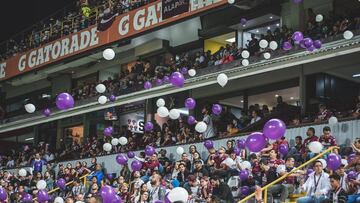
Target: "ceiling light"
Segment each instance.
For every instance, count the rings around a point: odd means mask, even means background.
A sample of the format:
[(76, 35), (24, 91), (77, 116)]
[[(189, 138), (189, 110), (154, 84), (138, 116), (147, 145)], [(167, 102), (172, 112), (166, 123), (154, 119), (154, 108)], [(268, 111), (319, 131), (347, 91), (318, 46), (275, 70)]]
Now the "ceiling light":
[(276, 93), (275, 97), (279, 97), (278, 93), (277, 95)]
[(236, 41), (235, 37), (227, 39), (224, 41), (232, 43)]
[(259, 30), (256, 30), (257, 33), (259, 33)]
[(354, 78), (359, 77), (360, 77), (360, 74), (354, 74), (352, 77)]
[(241, 103), (244, 103), (243, 99), (242, 101), (241, 99)]
[(273, 19), (273, 16), (268, 17), (271, 19)]
[(268, 27), (266, 28), (269, 30), (272, 28)]
[(278, 27), (281, 25), (278, 23), (275, 25)]
[(247, 25), (244, 25), (246, 24), (242, 25), (244, 27)]
[(29, 141), (34, 140), (34, 137), (30, 137), (32, 138), (26, 138), (25, 141)]
[(294, 97), (290, 97), (290, 100), (294, 100)]

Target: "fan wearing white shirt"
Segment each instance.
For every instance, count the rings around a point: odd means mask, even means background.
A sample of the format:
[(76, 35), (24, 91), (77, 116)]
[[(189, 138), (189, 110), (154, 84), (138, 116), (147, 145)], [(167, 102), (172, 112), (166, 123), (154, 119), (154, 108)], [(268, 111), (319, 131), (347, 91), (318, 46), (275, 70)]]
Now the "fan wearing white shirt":
[(331, 188), (330, 182), (329, 175), (323, 171), (323, 166), (321, 161), (317, 160), (314, 164), (314, 172), (310, 174), (308, 178), (305, 183), (301, 185), (301, 189), (308, 195), (305, 197), (299, 198), (296, 203), (305, 203), (312, 202), (319, 203), (322, 199), (323, 201)]

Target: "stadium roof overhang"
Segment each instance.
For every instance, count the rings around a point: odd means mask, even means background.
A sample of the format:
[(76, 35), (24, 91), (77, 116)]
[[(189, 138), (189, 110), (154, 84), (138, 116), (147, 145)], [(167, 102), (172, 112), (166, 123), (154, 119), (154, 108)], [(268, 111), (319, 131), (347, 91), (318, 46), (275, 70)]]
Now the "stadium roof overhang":
[[(211, 85), (217, 83), (216, 79), (219, 72), (215, 72), (186, 80), (185, 84), (183, 88), (175, 88), (170, 85), (165, 85), (153, 88), (149, 90), (140, 91), (124, 95), (118, 97), (116, 102), (100, 105), (95, 101), (81, 106), (77, 106), (69, 110), (56, 112), (47, 118), (41, 115), (4, 124), (0, 126), (0, 133), (2, 133), (18, 129), (61, 119), (86, 113), (104, 109), (125, 104), (162, 96), (183, 91)], [(340, 40), (324, 44), (321, 50), (311, 53), (306, 51), (302, 51), (288, 55), (286, 55), (268, 60), (264, 60), (254, 63), (253, 63), (246, 67), (236, 66), (230, 69), (220, 71), (228, 75), (229, 80), (233, 80), (267, 72), (289, 68), (300, 65), (332, 58), (339, 56), (346, 55), (360, 51), (360, 36), (357, 36), (351, 40)]]

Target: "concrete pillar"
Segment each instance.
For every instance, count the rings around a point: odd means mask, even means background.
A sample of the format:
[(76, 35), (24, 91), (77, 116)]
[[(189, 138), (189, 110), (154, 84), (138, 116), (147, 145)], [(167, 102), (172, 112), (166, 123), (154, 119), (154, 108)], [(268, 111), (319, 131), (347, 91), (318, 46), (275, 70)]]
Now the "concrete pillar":
[(299, 97), (301, 110), (301, 114), (304, 115), (306, 112), (306, 99), (307, 101), (306, 94), (306, 75), (304, 73), (304, 69), (303, 64), (300, 70), (299, 79)]
[(86, 114), (83, 114), (83, 129), (84, 127), (83, 136), (82, 142), (83, 144), (85, 140), (91, 136), (89, 134), (90, 130), (90, 116), (87, 112)]
[(247, 115), (248, 113), (248, 94), (246, 90), (244, 90), (243, 95), (243, 102), (244, 100), (243, 105), (243, 109), (245, 114)]
[(37, 125), (36, 124), (33, 128), (34, 142), (33, 143), (34, 145), (38, 145), (39, 141), (40, 141), (39, 132), (39, 126)]
[(53, 96), (58, 94), (62, 92), (70, 92), (72, 87), (72, 78), (71, 74), (62, 74), (64, 75), (60, 75), (51, 79), (51, 86), (52, 90), (51, 92)]
[(289, 1), (287, 2), (282, 4), (281, 19), (281, 21), (282, 25), (286, 25), (288, 28), (292, 28), (294, 31), (299, 30), (304, 30), (305, 28), (306, 19), (305, 16), (304, 3), (296, 4), (291, 1)]

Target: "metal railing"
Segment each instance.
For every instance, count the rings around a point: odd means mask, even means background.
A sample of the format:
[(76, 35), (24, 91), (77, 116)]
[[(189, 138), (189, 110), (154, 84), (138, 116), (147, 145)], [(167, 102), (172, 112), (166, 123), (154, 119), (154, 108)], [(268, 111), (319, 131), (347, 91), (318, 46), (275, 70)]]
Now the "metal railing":
[[(338, 146), (334, 146), (327, 149), (323, 152), (314, 157), (308, 161), (304, 163), (298, 167), (295, 168), (288, 173), (287, 173), (276, 180), (272, 182), (261, 188), (261, 192), (264, 192), (263, 198), (263, 202), (266, 203), (267, 203), (267, 193), (269, 188), (274, 185), (280, 182), (289, 176), (301, 169), (313, 162), (320, 158), (331, 151), (335, 150), (335, 149), (339, 150), (340, 149)], [(244, 203), (249, 200), (255, 196), (256, 192), (255, 192), (250, 195), (239, 201), (238, 203)]]
[[(85, 188), (87, 181), (87, 177), (92, 174), (90, 173), (87, 174), (79, 178), (80, 180), (83, 179), (83, 185)], [(48, 192), (49, 196), (50, 195), (54, 193), (59, 190), (61, 189), (58, 187), (57, 187), (49, 191)], [(67, 183), (66, 182), (65, 186), (68, 186), (74, 183), (74, 181), (71, 181)], [(33, 198), (33, 201), (37, 200), (37, 198)]]

